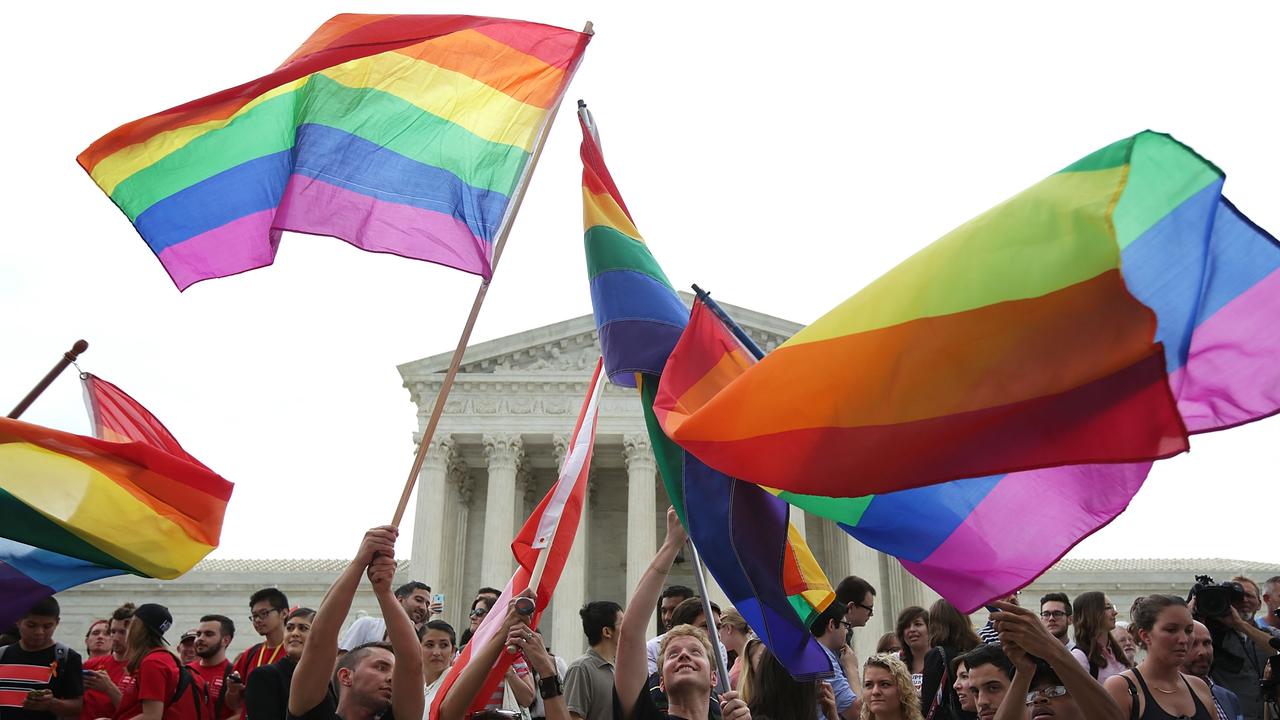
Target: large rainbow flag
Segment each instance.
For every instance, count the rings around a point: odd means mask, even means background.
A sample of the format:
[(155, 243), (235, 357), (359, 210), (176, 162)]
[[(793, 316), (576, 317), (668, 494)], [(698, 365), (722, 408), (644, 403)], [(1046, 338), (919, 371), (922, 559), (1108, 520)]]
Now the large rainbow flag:
[(794, 677), (807, 679), (830, 673), (828, 658), (809, 632), (808, 623), (834, 600), (834, 592), (802, 536), (790, 525), (787, 505), (750, 484), (741, 483), (706, 467), (675, 445), (660, 429), (652, 408), (661, 369), (689, 320), (689, 314), (641, 237), (604, 162), (594, 128), (584, 107), (579, 112), (583, 135), (582, 149), (585, 244), (593, 305), (606, 368), (614, 382), (639, 389), (650, 436), (667, 493), (707, 567), (728, 598)]
[[(186, 454), (176, 455), (136, 433), (118, 435), (116, 442), (64, 432), (0, 417), (0, 543), (0, 626), (12, 622), (40, 598), (92, 580), (126, 573), (168, 580), (183, 574), (217, 546), (232, 485)], [(109, 386), (119, 406), (105, 405), (95, 427), (158, 426), (160, 422), (112, 385), (86, 382), (87, 393)], [(132, 415), (126, 422), (115, 408), (127, 408)]]
[(283, 230), (338, 237), (362, 249), (435, 262), (489, 278), (496, 235), (511, 207), (512, 194), (527, 169), (536, 141), (549, 122), (590, 38), (586, 34), (533, 23), (484, 17), (344, 14), (325, 22), (275, 73), (124, 125), (95, 141), (77, 160), (127, 216), (181, 290), (203, 279), (225, 276), (272, 264)]
[[(1280, 405), (1280, 331), (1269, 321), (1280, 309), (1280, 243), (1252, 223), (1221, 195), (1223, 176), (1218, 169), (1170, 137), (1147, 132), (1109, 146), (1061, 172), (1096, 176), (1055, 180), (1088, 188), (1088, 181), (1119, 173), (1113, 201), (1105, 206), (1105, 226), (1111, 226), (1128, 303), (1137, 300), (1154, 318), (1149, 341), (1162, 350), (1160, 367), (1180, 420), (1191, 433), (1225, 428), (1276, 413)], [(1147, 476), (1151, 461), (1066, 465), (958, 480), (884, 494), (864, 494), (863, 475), (852, 469), (838, 490), (853, 497), (823, 497), (794, 491), (807, 489), (803, 474), (792, 474), (788, 491), (772, 490), (794, 505), (832, 519), (865, 544), (899, 557), (905, 567), (963, 610), (973, 610), (987, 600), (1028, 584), (1078, 542), (1122, 512)], [(658, 413), (678, 438), (691, 417), (741, 391), (743, 381), (783, 353), (781, 348), (753, 368), (751, 359), (727, 345), (716, 355), (674, 358), (665, 369)], [(1076, 245), (1072, 229), (1093, 222), (1094, 205), (1086, 197), (1063, 196), (1023, 219), (1040, 219), (1004, 236), (1010, 256), (1024, 258), (1027, 273), (1058, 272), (1026, 259), (1027, 251), (1055, 255), (1054, 244)], [(921, 256), (950, 255), (957, 277), (937, 281), (960, 285), (987, 270), (983, 254), (966, 255), (961, 248), (929, 248)], [(1058, 379), (1053, 366), (1030, 365), (999, 380), (1023, 388)], [(920, 303), (931, 287), (923, 280), (898, 290), (900, 296)], [(919, 467), (904, 451), (915, 447), (887, 444), (879, 449), (886, 457)], [(923, 348), (900, 347), (908, 371), (925, 350), (939, 351), (922, 336)], [(966, 236), (976, 252), (1001, 236)], [(798, 453), (783, 456), (798, 468), (812, 466), (814, 459)], [(769, 399), (735, 395), (758, 411)], [(980, 229), (1009, 227), (1000, 220), (978, 219)], [(982, 218), (1020, 206), (1018, 197)], [(1008, 346), (1010, 339), (989, 335), (989, 345)], [(891, 292), (882, 280), (872, 286), (881, 296)], [(912, 279), (899, 268), (886, 277)], [(846, 375), (861, 375), (861, 365), (852, 365)], [(975, 392), (989, 392), (994, 376)], [(806, 370), (793, 368), (802, 385)], [(1073, 310), (1085, 314), (1092, 308), (1084, 304)], [(939, 373), (954, 371), (941, 361)], [(898, 310), (875, 308), (886, 316)]]

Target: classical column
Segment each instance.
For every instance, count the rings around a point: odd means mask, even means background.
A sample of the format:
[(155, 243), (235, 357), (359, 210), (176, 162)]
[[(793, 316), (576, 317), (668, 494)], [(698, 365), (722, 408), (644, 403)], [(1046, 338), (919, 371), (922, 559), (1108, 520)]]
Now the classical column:
[[(579, 611), (586, 600), (586, 550), (590, 536), (591, 514), (591, 493), (588, 492), (584, 502), (580, 525), (559, 581), (551, 606), (552, 634), (549, 642), (555, 653), (569, 661), (583, 653), (586, 647)], [(559, 434), (552, 436), (557, 468), (562, 468), (570, 439), (568, 435)]]
[(799, 507), (791, 506), (789, 514), (789, 521), (794, 526), (801, 536), (807, 540), (806, 521), (805, 511)]
[(625, 434), (623, 453), (628, 475), (626, 576), (626, 597), (630, 597), (657, 549), (656, 506), (656, 464), (648, 434)]
[(470, 602), (474, 597), (474, 588), (464, 587), (467, 531), (474, 486), (468, 466), (455, 453), (448, 466), (442, 529), (437, 541), (441, 559), (441, 578), (438, 582), (440, 586), (432, 585), (436, 593), (445, 594), (445, 620), (456, 628), (465, 629)]
[[(854, 647), (860, 659), (864, 660), (874, 651), (876, 644), (883, 633), (894, 629), (895, 615), (896, 608), (891, 600), (890, 590), (887, 586), (884, 571), (884, 556), (876, 550), (864, 545), (846, 533), (844, 541), (848, 558), (848, 574), (855, 575), (867, 581), (876, 591), (873, 615), (865, 627), (854, 629)], [(829, 579), (837, 586), (844, 576), (834, 576)]]
[(488, 489), (487, 487), (481, 578), (483, 584), (500, 588), (509, 580), (513, 569), (513, 558), (509, 547), (517, 529), (516, 476), (523, 452), (522, 440), (519, 434), (485, 434), (483, 438), (484, 450), (487, 461)]
[(442, 581), (441, 571), (444, 554), (443, 546), (441, 542), (445, 509), (446, 488), (449, 465), (455, 450), (455, 443), (450, 434), (434, 439), (431, 443), (418, 478), (413, 539), (410, 552), (409, 579), (420, 581), (437, 588)]

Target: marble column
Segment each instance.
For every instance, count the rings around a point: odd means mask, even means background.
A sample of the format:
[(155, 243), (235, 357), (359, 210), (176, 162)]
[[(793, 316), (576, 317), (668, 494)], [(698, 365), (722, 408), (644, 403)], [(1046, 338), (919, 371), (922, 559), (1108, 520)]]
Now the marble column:
[(441, 570), (445, 554), (443, 529), (447, 478), (450, 462), (454, 454), (455, 444), (450, 435), (432, 439), (418, 477), (413, 539), (410, 551), (409, 579), (421, 581), (437, 589), (442, 581)]
[(472, 588), (464, 587), (464, 579), (469, 515), (474, 492), (474, 485), (469, 467), (455, 454), (451, 459), (448, 467), (442, 527), (439, 540), (441, 557), (441, 576), (438, 587), (432, 585), (436, 593), (445, 594), (445, 620), (460, 630), (466, 627), (469, 604), (474, 597)]
[[(579, 614), (579, 610), (586, 601), (586, 574), (587, 548), (590, 541), (591, 511), (591, 493), (587, 492), (585, 499), (580, 524), (551, 604), (551, 629), (550, 644), (554, 652), (568, 662), (585, 652), (586, 643)], [(553, 435), (553, 445), (557, 468), (561, 468), (568, 450), (569, 436), (562, 434)]]
[(791, 506), (789, 514), (789, 520), (799, 533), (801, 537), (807, 539), (807, 525), (805, 511), (799, 507)]
[(656, 463), (648, 434), (625, 434), (623, 453), (628, 475), (626, 574), (626, 597), (630, 598), (643, 573), (652, 560), (657, 548), (656, 505)]
[(517, 500), (516, 477), (523, 453), (522, 437), (517, 434), (485, 434), (483, 438), (484, 450), (487, 461), (487, 486), (483, 549), (481, 568), (481, 584), (502, 588), (510, 578), (513, 570), (513, 558), (509, 547), (517, 529)]
[[(847, 574), (855, 575), (867, 581), (877, 591), (873, 606), (875, 611), (865, 627), (854, 629), (854, 648), (858, 653), (858, 657), (863, 660), (874, 652), (875, 647), (882, 634), (894, 629), (895, 611), (883, 568), (884, 556), (876, 550), (864, 545), (845, 532), (846, 553), (848, 558)], [(835, 586), (843, 579), (842, 575), (829, 578)]]

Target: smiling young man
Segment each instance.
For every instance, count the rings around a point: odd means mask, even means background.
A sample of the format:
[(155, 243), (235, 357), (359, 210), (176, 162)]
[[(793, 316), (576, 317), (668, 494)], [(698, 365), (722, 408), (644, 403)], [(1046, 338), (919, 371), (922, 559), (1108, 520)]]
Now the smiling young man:
[(18, 620), (19, 641), (5, 647), (0, 654), (0, 720), (53, 720), (76, 717), (81, 713), (84, 689), (81, 658), (73, 649), (55, 641), (54, 634), (60, 619), (60, 608), (56, 599), (51, 596), (38, 602)]
[[(618, 651), (615, 667), (614, 703), (616, 720), (665, 720), (670, 717), (685, 720), (708, 720), (710, 710), (711, 690), (717, 680), (711, 646), (706, 632), (689, 625), (680, 625), (669, 629), (660, 647), (659, 660), (660, 685), (668, 700), (667, 711), (659, 710), (645, 686), (648, 675), (645, 636), (651, 615), (634, 609), (656, 607), (661, 587), (688, 535), (670, 508), (667, 514), (667, 532), (663, 544), (639, 581), (628, 604), (634, 611), (626, 613), (619, 628)], [(750, 711), (735, 691), (728, 691), (720, 699), (723, 720), (751, 720)]]

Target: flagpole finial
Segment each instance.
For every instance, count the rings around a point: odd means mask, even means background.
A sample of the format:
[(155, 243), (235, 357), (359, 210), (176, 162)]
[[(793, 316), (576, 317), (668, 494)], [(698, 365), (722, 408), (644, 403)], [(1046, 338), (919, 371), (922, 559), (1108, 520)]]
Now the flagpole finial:
[(584, 100), (578, 98), (577, 105), (580, 111), (586, 108), (587, 106)]

